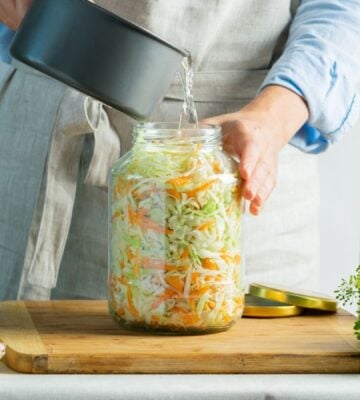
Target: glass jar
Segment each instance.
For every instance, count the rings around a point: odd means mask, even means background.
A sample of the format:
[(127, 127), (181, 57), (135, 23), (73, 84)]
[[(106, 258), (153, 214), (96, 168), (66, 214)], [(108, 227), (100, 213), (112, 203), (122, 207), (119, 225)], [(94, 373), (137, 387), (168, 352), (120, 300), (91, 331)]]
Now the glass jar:
[(214, 126), (200, 126), (199, 130), (190, 126), (179, 129), (176, 123), (148, 123), (137, 125), (134, 130), (134, 144), (132, 150), (115, 164), (110, 174), (109, 237), (109, 309), (114, 319), (127, 328), (184, 334), (203, 333), (225, 330), (233, 325), (242, 312), (244, 304), (243, 275), (241, 244), (242, 230), (242, 204), (240, 183), (237, 172), (237, 165), (221, 148), (221, 128)]

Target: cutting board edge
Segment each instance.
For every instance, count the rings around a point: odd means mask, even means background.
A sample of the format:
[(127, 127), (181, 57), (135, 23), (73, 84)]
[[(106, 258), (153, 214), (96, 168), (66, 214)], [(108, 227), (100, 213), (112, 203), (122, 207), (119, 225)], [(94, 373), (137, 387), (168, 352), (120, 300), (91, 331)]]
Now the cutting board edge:
[[(92, 357), (75, 355), (65, 360), (60, 356), (50, 355), (48, 361), (48, 373), (103, 373), (132, 374), (255, 374), (305, 374), (360, 373), (360, 359), (359, 355), (345, 356), (338, 356), (330, 355), (326, 357), (322, 356), (315, 357), (322, 361), (314, 364), (314, 355), (296, 355), (294, 364), (294, 354), (281, 354), (274, 356), (273, 354), (239, 355), (235, 361), (233, 357), (222, 356), (219, 360), (219, 355), (208, 355), (205, 369), (203, 356), (199, 358), (193, 355), (184, 360), (184, 356), (174, 357), (163, 357), (154, 361), (154, 357), (147, 355), (141, 357), (137, 356), (135, 360), (125, 356), (97, 355)], [(263, 363), (258, 363), (260, 358)], [(105, 359), (107, 364), (103, 363)], [(341, 368), (338, 367), (341, 362)]]
[(17, 372), (24, 373), (47, 373), (48, 369), (48, 354), (36, 354), (24, 353), (18, 352), (7, 345), (5, 345), (5, 354), (2, 359), (6, 366), (13, 370)]

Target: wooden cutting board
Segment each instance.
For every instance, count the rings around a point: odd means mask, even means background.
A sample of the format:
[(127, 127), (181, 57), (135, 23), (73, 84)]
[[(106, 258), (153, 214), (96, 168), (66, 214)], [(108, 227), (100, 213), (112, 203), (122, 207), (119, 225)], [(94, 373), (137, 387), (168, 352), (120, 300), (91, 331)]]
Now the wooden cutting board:
[(342, 310), (335, 314), (304, 315), (295, 317), (274, 319), (241, 319), (233, 328), (226, 332), (197, 336), (160, 336), (123, 330), (114, 323), (108, 314), (106, 301), (50, 301), (46, 302), (0, 302), (0, 338), (6, 345), (3, 360), (9, 367), (20, 372), (37, 373), (360, 373), (360, 346), (353, 334), (354, 317)]

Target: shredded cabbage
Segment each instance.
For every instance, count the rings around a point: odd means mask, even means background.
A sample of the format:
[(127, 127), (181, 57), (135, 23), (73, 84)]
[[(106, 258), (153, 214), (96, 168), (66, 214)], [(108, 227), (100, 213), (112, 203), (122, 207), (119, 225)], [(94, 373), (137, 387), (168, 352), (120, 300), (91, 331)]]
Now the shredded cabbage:
[(189, 145), (176, 149), (151, 147), (144, 150), (144, 146), (136, 144), (131, 153), (112, 170), (110, 184), (111, 189), (110, 262), (109, 282), (110, 286), (110, 311), (118, 321), (133, 326), (141, 326), (156, 330), (189, 331), (202, 331), (222, 329), (231, 326), (242, 313), (244, 300), (240, 247), (242, 230), (242, 213), (240, 187), (235, 163), (220, 150), (209, 150), (199, 145)]

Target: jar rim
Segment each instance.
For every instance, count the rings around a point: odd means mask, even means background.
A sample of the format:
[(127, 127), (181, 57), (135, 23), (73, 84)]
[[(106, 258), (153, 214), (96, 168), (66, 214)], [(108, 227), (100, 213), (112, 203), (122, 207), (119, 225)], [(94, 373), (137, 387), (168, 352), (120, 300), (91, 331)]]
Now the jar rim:
[[(173, 143), (181, 143), (185, 144), (185, 142), (211, 144), (216, 144), (220, 142), (221, 136), (221, 126), (217, 125), (199, 124), (199, 129), (193, 124), (185, 124), (179, 129), (179, 122), (145, 122), (134, 125), (134, 138), (135, 142), (141, 135), (142, 140), (149, 141), (147, 140), (153, 141), (154, 140), (163, 142), (169, 140)], [(181, 137), (177, 134), (181, 132)]]
[(179, 128), (179, 122), (142, 122), (135, 125), (135, 129), (146, 129), (147, 132), (152, 130), (156, 131), (160, 131), (164, 130), (169, 131), (174, 131), (178, 132), (179, 130), (189, 132), (191, 131), (204, 133), (207, 131), (212, 132), (217, 131), (221, 131), (221, 126), (217, 125), (208, 124), (204, 124), (200, 123), (198, 128), (193, 124), (186, 124)]

